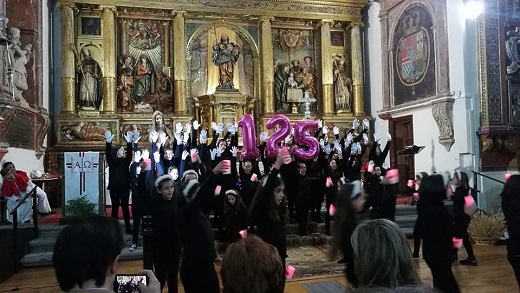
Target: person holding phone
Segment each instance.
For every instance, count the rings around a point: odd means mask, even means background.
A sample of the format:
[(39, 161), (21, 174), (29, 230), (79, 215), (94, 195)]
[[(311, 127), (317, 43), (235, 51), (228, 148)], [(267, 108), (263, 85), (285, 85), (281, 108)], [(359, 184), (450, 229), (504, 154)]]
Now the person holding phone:
[[(116, 278), (119, 256), (124, 245), (123, 236), (117, 219), (101, 216), (90, 216), (78, 220), (63, 229), (54, 246), (53, 263), (58, 283), (63, 292), (113, 292), (113, 283)], [(139, 291), (143, 293), (161, 293), (160, 284), (152, 271), (144, 269), (139, 275), (145, 275), (148, 280), (147, 284), (138, 283)]]

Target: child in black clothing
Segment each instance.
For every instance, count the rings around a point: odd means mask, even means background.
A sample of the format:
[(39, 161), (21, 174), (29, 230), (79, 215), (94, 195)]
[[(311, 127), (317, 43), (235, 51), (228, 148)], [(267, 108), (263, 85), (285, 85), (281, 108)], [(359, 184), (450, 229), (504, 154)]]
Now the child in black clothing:
[[(183, 253), (183, 257), (180, 270), (180, 276), (186, 293), (197, 293), (201, 292), (216, 293), (220, 292), (218, 278), (214, 266), (214, 261), (216, 257), (216, 253), (214, 247), (214, 240), (212, 227), (208, 217), (203, 214), (202, 209), (205, 204), (213, 197), (213, 190), (216, 185), (216, 175), (220, 174), (226, 168), (231, 168), (224, 160), (217, 164), (213, 170), (207, 169), (203, 164), (199, 165), (200, 177), (207, 177), (201, 186), (198, 181), (199, 174), (192, 170), (186, 171), (183, 175), (183, 179), (179, 184), (181, 195), (178, 200), (178, 206), (180, 215), (179, 226), (182, 241)], [(198, 159), (191, 160), (201, 162)]]
[(242, 230), (246, 230), (248, 225), (248, 219), (247, 221), (248, 214), (247, 209), (238, 191), (234, 189), (231, 189), (225, 192), (226, 199), (224, 211), (226, 215), (226, 224), (225, 229), (226, 233), (226, 237), (225, 239), (227, 243), (232, 243), (241, 238), (239, 232)]

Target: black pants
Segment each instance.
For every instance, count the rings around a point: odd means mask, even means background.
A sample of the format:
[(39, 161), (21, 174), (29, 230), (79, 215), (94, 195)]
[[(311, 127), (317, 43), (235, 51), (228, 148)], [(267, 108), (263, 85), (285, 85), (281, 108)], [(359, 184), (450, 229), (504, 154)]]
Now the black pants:
[(136, 191), (132, 191), (132, 215), (133, 219), (132, 236), (133, 244), (137, 245), (138, 241), (139, 231), (141, 219), (144, 214), (144, 205), (138, 194), (136, 189)]
[(154, 266), (155, 274), (161, 285), (161, 291), (167, 281), (168, 285), (168, 292), (172, 292), (174, 293), (178, 292), (178, 277), (180, 258), (180, 251), (177, 251), (171, 247), (163, 245), (159, 246), (154, 246)]
[[(469, 234), (467, 230), (471, 219), (468, 215), (467, 217), (463, 217), (462, 219), (457, 219), (455, 225), (455, 229), (454, 236), (458, 238), (462, 238), (464, 247), (466, 250), (468, 257), (468, 258), (472, 258), (474, 259), (475, 257), (472, 245)], [(454, 252), (454, 256), (457, 256), (458, 251), (455, 247)]]
[(206, 261), (199, 260), (189, 259), (183, 258), (180, 270), (180, 275), (183, 285), (185, 293), (219, 293), (220, 291), (219, 282), (217, 274), (214, 267), (213, 261), (205, 260)]
[(111, 217), (118, 219), (118, 213), (120, 205), (122, 210), (124, 219), (126, 231), (128, 234), (131, 230), (130, 223), (129, 200), (130, 195), (129, 190), (110, 190), (110, 195), (112, 206)]
[(459, 293), (460, 289), (454, 276), (452, 271), (451, 262), (449, 261), (432, 261), (426, 260), (426, 262), (432, 272), (433, 282), (434, 287), (439, 288), (442, 292), (451, 293)]
[(413, 254), (419, 254), (421, 241), (421, 234), (420, 229), (421, 223), (419, 222), (420, 220), (418, 217), (415, 223), (413, 231), (414, 243)]
[(520, 257), (514, 254), (512, 254), (508, 253), (508, 260), (512, 267), (514, 271), (515, 276), (519, 287), (520, 289)]
[(309, 209), (309, 203), (307, 202), (296, 202), (296, 207), (297, 219), (299, 235), (302, 236), (306, 236), (308, 235), (307, 230), (308, 223)]

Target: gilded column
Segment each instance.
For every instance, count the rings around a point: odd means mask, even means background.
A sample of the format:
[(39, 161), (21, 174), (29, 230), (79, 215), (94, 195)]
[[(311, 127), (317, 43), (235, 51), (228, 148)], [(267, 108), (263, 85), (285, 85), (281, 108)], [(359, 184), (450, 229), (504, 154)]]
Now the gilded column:
[(331, 48), (331, 43), (330, 28), (333, 24), (333, 20), (323, 20), (320, 22), (321, 28), (321, 65), (322, 73), (321, 71), (322, 81), (322, 92), (323, 114), (330, 114), (334, 112), (334, 97), (333, 78), (333, 74)]
[[(170, 69), (170, 45), (169, 47), (170, 41), (170, 24), (169, 22), (165, 22), (163, 23), (164, 31), (164, 65), (167, 69), (169, 71)], [(170, 78), (170, 72), (165, 72)]]
[(175, 12), (175, 16), (173, 26), (173, 36), (174, 40), (173, 44), (174, 56), (174, 110), (176, 115), (183, 115), (187, 114), (186, 103), (188, 98), (187, 85), (187, 68), (186, 57), (185, 22), (185, 11)]
[(103, 86), (103, 113), (115, 113), (117, 104), (116, 97), (116, 47), (114, 41), (116, 37), (115, 25), (116, 26), (114, 13), (116, 12), (116, 6), (105, 6), (101, 5), (99, 9), (102, 9), (102, 20), (103, 50), (103, 80), (102, 78)]
[(61, 15), (62, 49), (62, 75), (61, 79), (62, 85), (62, 113), (74, 113), (76, 110), (75, 87), (75, 57), (74, 53), (75, 47), (75, 37), (74, 24), (75, 22), (74, 17), (76, 6), (71, 3), (62, 3), (58, 4), (61, 9)]
[(263, 108), (264, 114), (269, 113), (275, 113), (274, 85), (273, 52), (272, 30), (271, 21), (274, 19), (270, 17), (261, 17), (261, 44), (260, 53), (262, 57), (261, 60), (261, 91), (261, 95), (263, 99)]
[(360, 29), (363, 24), (359, 22), (353, 22), (351, 25), (351, 44), (352, 66), (353, 91), (354, 111), (354, 115), (360, 115), (364, 114), (364, 99), (363, 80), (362, 53), (361, 34)]

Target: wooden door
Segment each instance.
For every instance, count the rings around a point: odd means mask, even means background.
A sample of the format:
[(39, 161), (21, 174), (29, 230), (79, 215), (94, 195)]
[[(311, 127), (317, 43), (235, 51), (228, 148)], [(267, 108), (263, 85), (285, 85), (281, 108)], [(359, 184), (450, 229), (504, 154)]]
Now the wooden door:
[(407, 187), (407, 180), (415, 178), (414, 155), (401, 155), (397, 154), (406, 146), (414, 145), (413, 130), (413, 118), (411, 115), (390, 120), (390, 132), (392, 136), (391, 155), (391, 168), (397, 168), (399, 171), (399, 176), (398, 193), (403, 194), (409, 194), (412, 190)]

